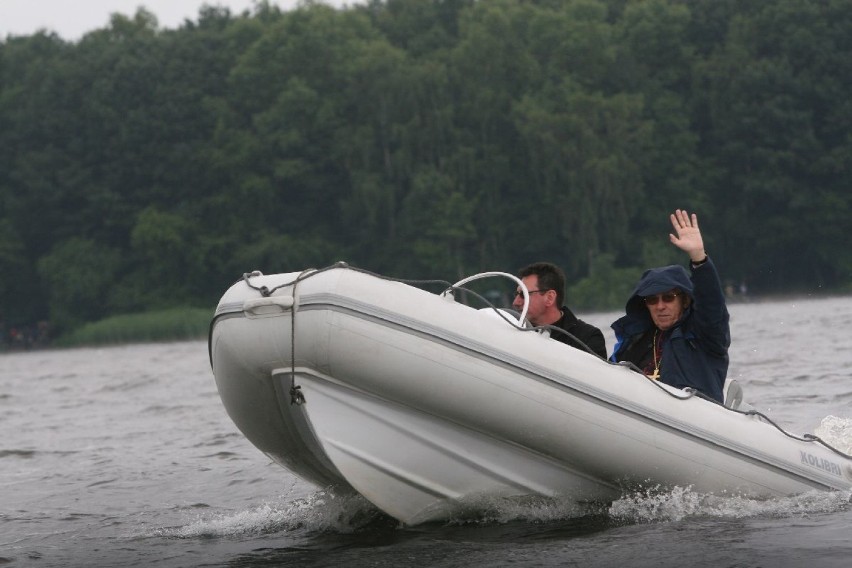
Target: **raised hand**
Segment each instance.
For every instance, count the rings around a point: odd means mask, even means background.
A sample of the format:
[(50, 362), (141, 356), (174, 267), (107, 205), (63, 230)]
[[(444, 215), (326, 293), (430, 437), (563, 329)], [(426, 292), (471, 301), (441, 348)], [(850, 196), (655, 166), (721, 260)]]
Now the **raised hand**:
[(670, 234), (670, 240), (674, 245), (688, 253), (692, 262), (700, 262), (706, 258), (706, 254), (704, 250), (703, 240), (699, 228), (696, 214), (689, 215), (686, 210), (677, 209), (670, 217), (675, 234)]

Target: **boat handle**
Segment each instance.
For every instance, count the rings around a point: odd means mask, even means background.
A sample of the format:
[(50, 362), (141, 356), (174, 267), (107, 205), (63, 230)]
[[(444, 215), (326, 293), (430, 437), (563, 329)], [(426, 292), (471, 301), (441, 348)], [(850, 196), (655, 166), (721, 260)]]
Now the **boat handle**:
[(286, 312), (293, 308), (295, 302), (293, 296), (269, 296), (271, 297), (258, 298), (246, 300), (243, 305), (243, 311), (255, 315), (268, 315)]
[(529, 305), (529, 292), (522, 280), (513, 274), (502, 272), (489, 271), (473, 275), (465, 278), (457, 282), (448, 290), (442, 293), (446, 297), (451, 290), (471, 281), (478, 279), (497, 276), (505, 277), (517, 283), (524, 297), (524, 306), (518, 320), (524, 326)]

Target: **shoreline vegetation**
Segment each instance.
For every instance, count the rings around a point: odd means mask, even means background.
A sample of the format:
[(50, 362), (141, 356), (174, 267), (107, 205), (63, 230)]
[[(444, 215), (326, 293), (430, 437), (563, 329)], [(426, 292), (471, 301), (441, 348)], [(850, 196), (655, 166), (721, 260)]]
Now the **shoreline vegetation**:
[(189, 340), (206, 338), (214, 310), (206, 308), (180, 307), (142, 313), (117, 315), (84, 325), (48, 343), (48, 347), (61, 348), (148, 342), (157, 342)]
[[(115, 315), (87, 324), (54, 338), (46, 331), (37, 340), (5, 341), (0, 344), (0, 353), (42, 349), (111, 346), (124, 344), (198, 340), (206, 339), (215, 309), (191, 307), (175, 307), (151, 312)], [(821, 294), (809, 293), (750, 296), (743, 294), (728, 295), (728, 304), (807, 301), (851, 296), (848, 292), (838, 291)], [(599, 313), (619, 312), (620, 307), (580, 310), (584, 316)]]

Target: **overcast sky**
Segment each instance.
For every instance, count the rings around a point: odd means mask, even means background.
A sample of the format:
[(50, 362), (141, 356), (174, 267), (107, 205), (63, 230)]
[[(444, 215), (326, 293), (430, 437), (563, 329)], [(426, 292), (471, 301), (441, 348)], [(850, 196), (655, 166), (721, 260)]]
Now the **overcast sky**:
[[(74, 41), (79, 39), (87, 32), (108, 26), (111, 14), (116, 13), (132, 16), (140, 5), (156, 15), (160, 28), (178, 28), (186, 18), (197, 22), (199, 9), (204, 4), (225, 6), (229, 8), (232, 14), (239, 14), (253, 6), (253, 0), (0, 0), (0, 39), (4, 39), (9, 35), (32, 35), (41, 28), (56, 32), (63, 39)], [(282, 10), (288, 10), (298, 5), (298, 0), (271, 0), (271, 4), (279, 6)], [(325, 3), (336, 6), (351, 5), (358, 2), (354, 0), (321, 0)]]

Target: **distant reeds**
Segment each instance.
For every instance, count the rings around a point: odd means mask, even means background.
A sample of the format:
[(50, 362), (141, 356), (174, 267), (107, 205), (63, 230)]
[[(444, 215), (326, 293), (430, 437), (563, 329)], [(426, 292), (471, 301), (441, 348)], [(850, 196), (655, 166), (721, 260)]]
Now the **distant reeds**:
[(73, 347), (91, 345), (172, 341), (205, 338), (214, 312), (212, 309), (196, 308), (173, 308), (164, 310), (135, 314), (129, 314), (113, 316), (100, 321), (86, 324), (75, 330), (58, 338), (53, 344), (58, 347)]

